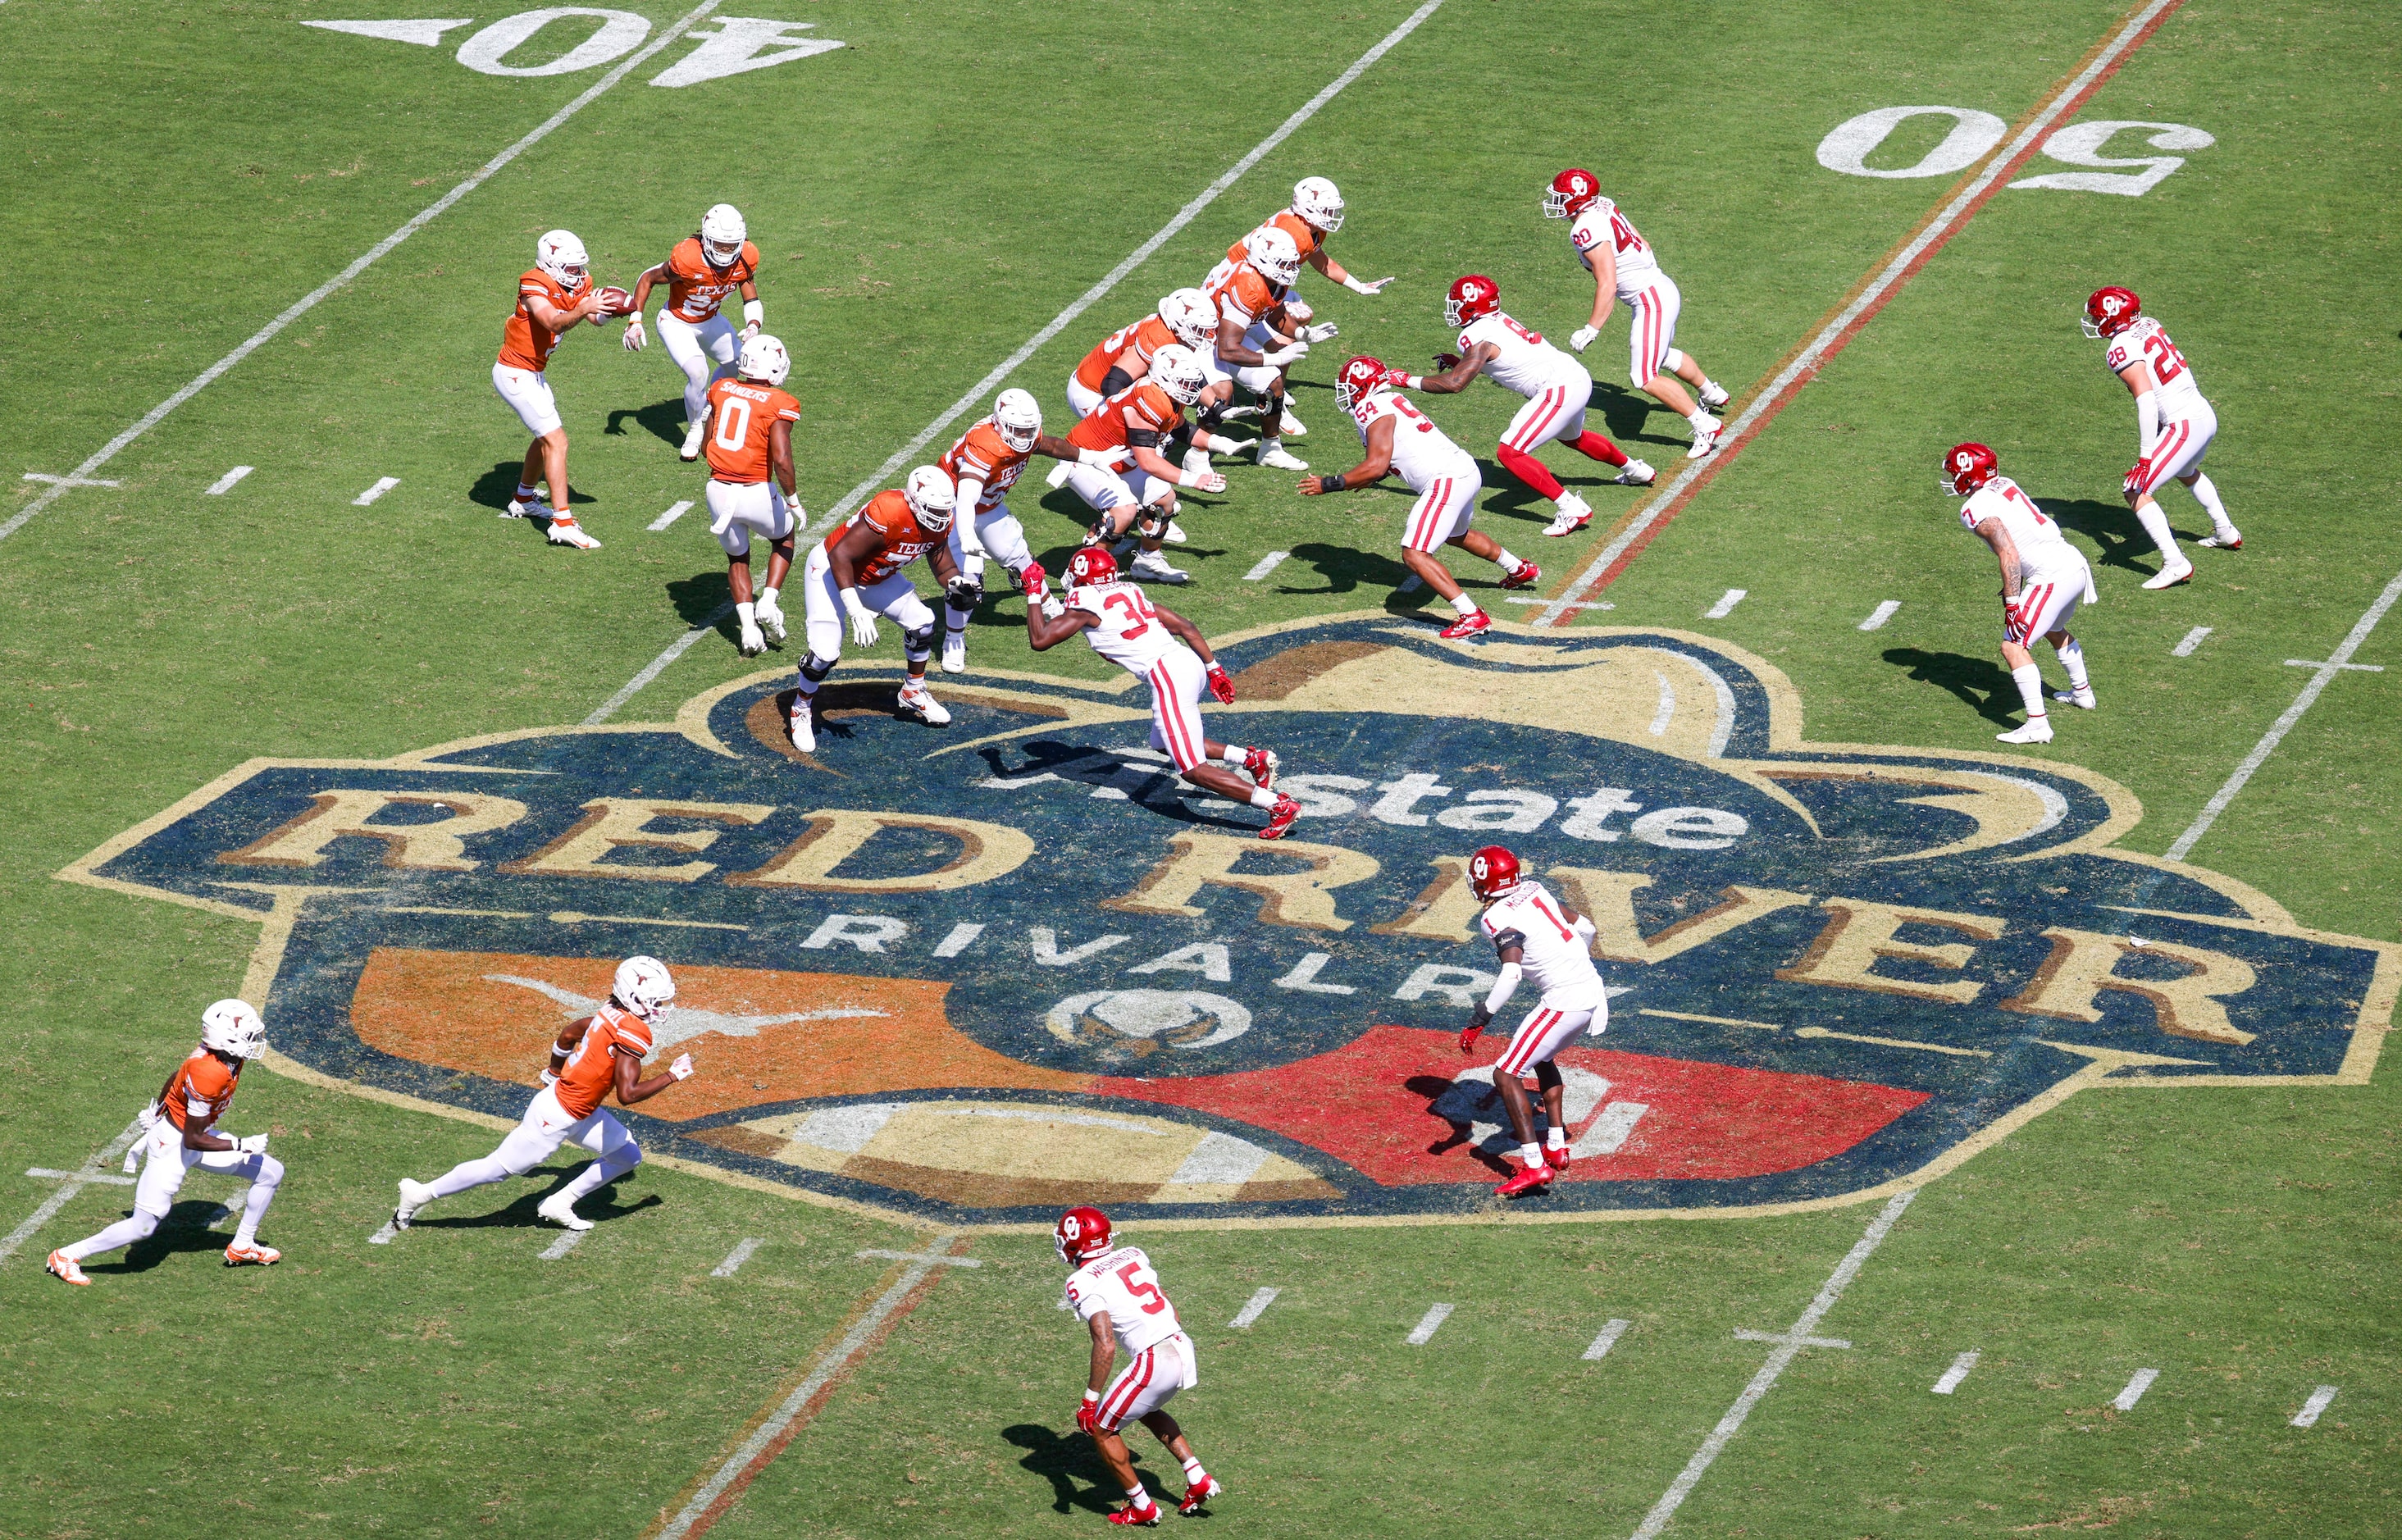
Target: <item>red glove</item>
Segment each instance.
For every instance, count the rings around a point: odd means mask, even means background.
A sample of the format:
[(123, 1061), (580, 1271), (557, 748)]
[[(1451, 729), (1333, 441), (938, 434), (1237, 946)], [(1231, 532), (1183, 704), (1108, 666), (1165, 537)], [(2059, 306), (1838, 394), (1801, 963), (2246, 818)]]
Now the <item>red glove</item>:
[(1100, 1431), (1098, 1416), (1098, 1397), (1088, 1390), (1075, 1413), (1077, 1424), (1080, 1430), (1089, 1435), (1096, 1435)]
[(1019, 576), (1021, 590), (1028, 599), (1037, 598), (1043, 592), (1048, 574), (1039, 562), (1029, 561)]
[(2137, 492), (2150, 474), (2149, 457), (2138, 460), (2127, 474), (2122, 484), (2123, 490), (2130, 495)]
[(1448, 372), (1460, 363), (1460, 356), (1444, 351), (1432, 355), (1439, 373)]
[(1232, 679), (1222, 667), (1213, 661), (1208, 670), (1208, 684), (1213, 695), (1221, 704), (1231, 705), (1236, 700), (1236, 692)]
[(1472, 1053), (1475, 1044), (1484, 1028), (1483, 1024), (1472, 1022), (1470, 1025), (1463, 1030), (1458, 1038), (1458, 1047), (1463, 1055)]

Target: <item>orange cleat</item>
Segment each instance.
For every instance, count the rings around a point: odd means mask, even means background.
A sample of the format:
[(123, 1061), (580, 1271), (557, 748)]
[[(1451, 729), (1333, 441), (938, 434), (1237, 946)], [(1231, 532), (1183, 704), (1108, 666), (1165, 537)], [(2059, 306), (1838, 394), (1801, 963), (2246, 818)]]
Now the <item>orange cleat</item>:
[(78, 1286), (90, 1286), (92, 1281), (84, 1272), (76, 1259), (66, 1256), (62, 1250), (55, 1250), (48, 1254), (46, 1265), (47, 1271), (67, 1284)]
[(272, 1266), (281, 1261), (281, 1252), (276, 1248), (253, 1244), (249, 1245), (228, 1245), (225, 1253), (225, 1264), (228, 1268), (245, 1266)]

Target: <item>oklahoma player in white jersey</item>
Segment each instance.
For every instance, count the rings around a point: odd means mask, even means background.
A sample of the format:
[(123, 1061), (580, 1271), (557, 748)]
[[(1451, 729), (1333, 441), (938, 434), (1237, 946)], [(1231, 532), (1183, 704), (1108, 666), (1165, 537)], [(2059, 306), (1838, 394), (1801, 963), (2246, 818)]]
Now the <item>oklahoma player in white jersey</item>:
[[(1458, 1041), (1462, 1054), (1471, 1052), (1478, 1038), (1525, 978), (1541, 993), (1538, 1005), (1522, 1022), (1493, 1068), (1493, 1079), (1521, 1144), (1522, 1169), (1495, 1189), (1500, 1197), (1513, 1198), (1546, 1186), (1570, 1162), (1563, 1105), (1564, 1081), (1553, 1059), (1581, 1034), (1600, 1034), (1608, 1024), (1608, 993), (1588, 951), (1595, 930), (1593, 921), (1566, 908), (1538, 883), (1522, 876), (1520, 861), (1508, 848), (1493, 845), (1473, 852), (1466, 868), (1471, 892), (1484, 907), (1479, 925), (1496, 947), (1501, 971), (1486, 999), (1476, 1007)], [(1532, 1107), (1520, 1078), (1532, 1070), (1545, 1102), (1548, 1146), (1535, 1142)]]
[(2229, 518), (2216, 488), (2200, 467), (2217, 425), (2214, 410), (2201, 393), (2190, 365), (2156, 319), (2141, 314), (2141, 301), (2133, 290), (2108, 285), (2089, 296), (2082, 328), (2088, 337), (2105, 339), (2105, 366), (2119, 377), (2135, 399), (2139, 426), (2139, 458), (2123, 480), (2122, 494), (2162, 556), (2162, 570), (2142, 586), (2159, 590), (2188, 581), (2193, 568), (2180, 551), (2154, 493), (2172, 477), (2187, 486), (2214, 522), (2214, 533), (2200, 543), (2205, 549), (2240, 549), (2243, 538)]
[(2050, 640), (2068, 676), (2071, 687), (2053, 697), (2090, 710), (2097, 705), (2080, 646), (2065, 626), (2079, 605), (2096, 601), (2093, 579), (2083, 555), (2064, 540), (2058, 526), (2011, 479), (1999, 475), (1995, 452), (1981, 444), (1963, 443), (1946, 453), (1941, 487), (1948, 494), (1967, 498), (1960, 511), (1962, 524), (1992, 546), (2001, 568), (2006, 615), (2001, 652), (2025, 704), (2028, 721), (2018, 729), (1996, 736), (2002, 743), (2046, 743), (2054, 736), (2046, 711), (2041, 674), (2029, 650), (2038, 635)]
[(1336, 384), (1336, 401), (1356, 421), (1367, 458), (1344, 474), (1305, 477), (1297, 486), (1302, 495), (1312, 496), (1370, 486), (1389, 474), (1398, 474), (1417, 497), (1405, 519), (1402, 541), (1403, 561), (1410, 571), (1453, 605), (1459, 617), (1439, 633), (1443, 639), (1459, 639), (1490, 629), (1490, 617), (1468, 596), (1434, 552), (1443, 544), (1456, 545), (1501, 566), (1503, 589), (1529, 587), (1541, 580), (1540, 567), (1512, 555), (1488, 537), (1470, 528), (1482, 481), (1476, 462), (1393, 389), (1396, 377), (1377, 359), (1361, 355), (1348, 360)]
[(1579, 495), (1568, 493), (1531, 452), (1545, 442), (1559, 441), (1597, 461), (1619, 469), (1615, 484), (1647, 486), (1656, 474), (1647, 463), (1631, 460), (1608, 437), (1583, 426), (1594, 382), (1584, 367), (1498, 309), (1498, 284), (1486, 275), (1470, 274), (1455, 281), (1445, 301), (1446, 323), (1458, 330), (1459, 353), (1437, 353), (1438, 374), (1431, 377), (1403, 376), (1402, 388), (1456, 394), (1481, 373), (1526, 400), (1499, 440), (1497, 457), (1501, 464), (1537, 494), (1556, 503), (1557, 515), (1543, 533), (1562, 537), (1589, 525), (1593, 510)]
[(1681, 305), (1681, 291), (1658, 265), (1655, 253), (1614, 203), (1599, 194), (1597, 180), (1589, 172), (1571, 168), (1553, 178), (1543, 203), (1546, 217), (1571, 219), (1571, 243), (1595, 281), (1595, 296), (1589, 322), (1571, 335), (1571, 346), (1581, 354), (1598, 336), (1617, 299), (1630, 308), (1630, 375), (1633, 383), (1687, 419), (1695, 434), (1688, 458), (1701, 458), (1715, 448), (1723, 426), (1714, 413), (1726, 406), (1730, 397), (1693, 358), (1672, 346)]
[[(1126, 1507), (1110, 1514), (1111, 1524), (1145, 1527), (1159, 1524), (1162, 1512), (1134, 1471), (1130, 1453), (1119, 1430), (1129, 1421), (1140, 1420), (1181, 1464), (1190, 1485), (1178, 1508), (1182, 1516), (1196, 1516), (1225, 1488), (1206, 1471), (1176, 1420), (1164, 1409), (1166, 1400), (1197, 1383), (1197, 1355), (1143, 1250), (1113, 1244), (1110, 1219), (1097, 1208), (1080, 1206), (1068, 1211), (1055, 1223), (1055, 1249), (1072, 1270), (1064, 1290), (1065, 1302), (1087, 1326), (1091, 1338), (1088, 1382), (1075, 1417), (1128, 1497)], [(1122, 1346), (1129, 1357), (1125, 1368), (1111, 1376), (1116, 1351)]]
[[(1120, 582), (1116, 560), (1104, 546), (1087, 546), (1071, 557), (1062, 576), (1066, 600), (1027, 609), (1028, 644), (1040, 653), (1082, 632), (1097, 653), (1151, 684), (1153, 694), (1152, 747), (1167, 754), (1183, 780), (1268, 812), (1269, 817), (1260, 838), (1281, 839), (1300, 814), (1297, 802), (1272, 790), (1279, 758), (1269, 750), (1206, 739), (1198, 700), (1205, 686), (1222, 705), (1234, 703), (1234, 682), (1216, 660), (1197, 627), (1180, 614), (1156, 606), (1133, 584)], [(1237, 765), (1250, 777), (1249, 785), (1233, 772)]]

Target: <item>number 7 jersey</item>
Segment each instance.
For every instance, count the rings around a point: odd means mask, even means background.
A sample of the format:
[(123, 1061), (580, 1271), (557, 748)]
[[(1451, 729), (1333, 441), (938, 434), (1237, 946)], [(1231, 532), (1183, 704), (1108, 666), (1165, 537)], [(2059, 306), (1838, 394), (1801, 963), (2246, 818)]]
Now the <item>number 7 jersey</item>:
[(1065, 1286), (1065, 1300), (1080, 1320), (1088, 1321), (1097, 1313), (1106, 1310), (1120, 1348), (1130, 1356), (1181, 1332), (1176, 1312), (1158, 1286), (1158, 1277), (1140, 1247), (1119, 1247), (1072, 1272)]

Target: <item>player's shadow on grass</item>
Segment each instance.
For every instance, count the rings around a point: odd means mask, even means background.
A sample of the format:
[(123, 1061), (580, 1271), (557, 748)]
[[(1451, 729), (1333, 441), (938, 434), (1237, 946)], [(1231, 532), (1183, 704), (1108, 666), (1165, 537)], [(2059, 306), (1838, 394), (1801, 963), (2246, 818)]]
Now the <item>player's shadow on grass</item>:
[[(2151, 576), (2160, 566), (2156, 548), (2132, 511), (2124, 506), (2090, 500), (2037, 499), (2037, 506), (2064, 529), (2089, 537), (2098, 548), (2098, 564)], [(2180, 538), (2190, 542), (2199, 537), (2183, 529), (2173, 531)]]
[(1972, 658), (1951, 653), (1931, 653), (1912, 646), (1887, 649), (1883, 655), (1888, 663), (1910, 669), (1912, 681), (1935, 683), (1953, 694), (1989, 721), (2015, 726), (2022, 701), (2013, 679), (1991, 658)]
[(1610, 382), (1595, 379), (1588, 412), (1598, 411), (1607, 435), (1622, 444), (1629, 441), (1685, 447), (1689, 441), (1644, 432), (1650, 414), (1667, 410), (1648, 396)]
[[(523, 465), (519, 460), (496, 463), (475, 482), (467, 495), (472, 502), (504, 512), (515, 495)], [(593, 496), (574, 491), (571, 486), (570, 504), (587, 504), (598, 501)]]
[[(1326, 581), (1323, 587), (1299, 587), (1280, 584), (1276, 591), (1288, 596), (1346, 595), (1363, 587), (1386, 590), (1383, 607), (1393, 614), (1414, 616), (1429, 606), (1441, 608), (1443, 602), (1423, 584), (1405, 593), (1401, 589), (1413, 576), (1401, 562), (1380, 553), (1318, 543), (1298, 544), (1291, 554), (1291, 561), (1309, 564)], [(1438, 556), (1460, 581), (1464, 589), (1498, 588), (1498, 576), (1478, 574), (1479, 562), (1448, 546)]]
[(224, 1204), (206, 1199), (187, 1199), (175, 1203), (152, 1235), (130, 1246), (113, 1261), (96, 1260), (87, 1269), (92, 1272), (128, 1274), (147, 1272), (177, 1254), (223, 1250), (232, 1240), (231, 1224), (222, 1231), (209, 1228), (223, 1207), (230, 1207), (237, 1212), (248, 1188), (237, 1186)]
[[(686, 627), (700, 626), (731, 599), (731, 587), (725, 571), (722, 569), (697, 573), (688, 578), (670, 581), (664, 585), (668, 597)], [(739, 640), (739, 622), (730, 611), (719, 619), (717, 630), (730, 641)], [(754, 541), (753, 583), (765, 581), (765, 562), (757, 558), (764, 543)], [(793, 610), (803, 608), (796, 602)]]
[[(1029, 1452), (1019, 1463), (1022, 1467), (1050, 1481), (1054, 1489), (1053, 1511), (1065, 1515), (1079, 1507), (1105, 1515), (1117, 1506), (1122, 1496), (1091, 1439), (1080, 1433), (1067, 1437), (1042, 1424), (1018, 1423), (1002, 1430), (1002, 1437)], [(1137, 1473), (1156, 1502), (1167, 1497), (1166, 1491), (1151, 1472), (1140, 1469), (1140, 1455), (1136, 1454)]]
[[(555, 1229), (538, 1217), (538, 1205), (566, 1185), (587, 1162), (579, 1162), (571, 1167), (538, 1167), (521, 1179), (528, 1185), (542, 1183), (541, 1190), (527, 1192), (502, 1207), (476, 1214), (417, 1216), (412, 1221), (413, 1229)], [(582, 1217), (602, 1224), (662, 1204), (663, 1199), (654, 1191), (630, 1203), (618, 1203), (618, 1179), (605, 1184), (576, 1203), (576, 1212)], [(490, 1187), (472, 1189), (443, 1203), (474, 1203), (476, 1194), (492, 1191)]]
[(626, 423), (629, 420), (664, 443), (681, 449), (683, 435), (680, 426), (683, 421), (684, 402), (679, 396), (639, 408), (620, 408), (610, 411), (604, 432), (611, 436), (625, 436), (628, 433)]

